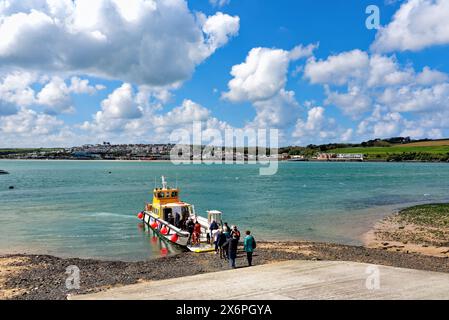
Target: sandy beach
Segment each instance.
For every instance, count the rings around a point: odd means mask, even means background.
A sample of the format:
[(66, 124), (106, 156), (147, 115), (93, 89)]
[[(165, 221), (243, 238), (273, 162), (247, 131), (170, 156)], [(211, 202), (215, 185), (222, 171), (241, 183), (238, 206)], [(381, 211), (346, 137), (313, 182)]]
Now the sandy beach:
[(365, 246), (371, 248), (379, 248), (384, 250), (409, 253), (417, 253), (436, 257), (449, 258), (449, 205), (445, 204), (429, 204), (427, 205), (421, 205), (403, 209), (377, 222), (371, 230), (364, 235), (363, 241)]

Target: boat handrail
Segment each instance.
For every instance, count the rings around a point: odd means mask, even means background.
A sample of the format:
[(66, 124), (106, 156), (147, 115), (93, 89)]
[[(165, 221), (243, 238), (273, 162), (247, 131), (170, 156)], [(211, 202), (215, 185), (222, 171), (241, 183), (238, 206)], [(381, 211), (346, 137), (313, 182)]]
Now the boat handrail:
[(168, 227), (176, 232), (176, 233), (185, 235), (190, 236), (190, 235), (188, 232), (181, 229), (157, 217), (151, 212), (148, 212), (147, 210), (147, 212), (151, 217), (167, 227)]

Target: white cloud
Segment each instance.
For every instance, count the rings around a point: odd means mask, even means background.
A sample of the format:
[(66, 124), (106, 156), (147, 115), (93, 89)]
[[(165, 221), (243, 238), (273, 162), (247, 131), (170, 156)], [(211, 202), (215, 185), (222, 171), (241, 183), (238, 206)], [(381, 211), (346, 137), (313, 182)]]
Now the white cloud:
[(391, 86), (398, 85), (412, 81), (414, 76), (414, 69), (406, 68), (401, 69), (395, 57), (391, 56), (389, 57), (375, 54), (370, 57), (367, 84), (369, 87), (384, 86)]
[(317, 44), (310, 44), (306, 46), (304, 46), (301, 44), (297, 46), (290, 51), (289, 56), (290, 60), (294, 61), (302, 58), (306, 58), (312, 56), (314, 51), (315, 50), (319, 47), (319, 43), (315, 43)]
[(372, 114), (358, 124), (357, 135), (366, 139), (381, 138), (388, 138), (394, 136), (408, 136), (414, 139), (425, 138), (442, 138), (442, 131), (433, 119), (424, 119), (410, 120), (405, 117), (402, 113), (385, 111), (385, 109), (380, 106), (376, 106)]
[(17, 114), (0, 117), (0, 133), (5, 134), (16, 134), (23, 137), (45, 136), (53, 133), (63, 125), (62, 121), (53, 116), (37, 112), (26, 108), (21, 108)]
[(367, 53), (357, 49), (355, 50), (341, 53), (337, 55), (330, 56), (325, 60), (321, 60), (317, 61), (314, 57), (309, 59), (305, 67), (304, 73), (304, 77), (314, 84), (330, 83), (340, 85), (344, 84), (355, 78), (357, 79), (363, 77), (369, 69), (369, 58)]
[(209, 2), (212, 6), (217, 7), (222, 7), (229, 4), (232, 1), (230, 0), (209, 0)]
[(88, 94), (92, 95), (96, 93), (96, 92), (100, 90), (104, 90), (106, 87), (102, 85), (91, 86), (89, 83), (89, 80), (85, 79), (82, 79), (78, 77), (72, 77), (71, 79), (71, 83), (69, 89), (70, 93), (81, 94)]
[(135, 96), (131, 85), (125, 82), (122, 86), (116, 89), (109, 95), (107, 99), (103, 100), (101, 104), (103, 116), (107, 118), (118, 119), (129, 119), (138, 118), (142, 116), (142, 111), (137, 104), (135, 100)]
[[(419, 112), (441, 110), (449, 106), (448, 75), (442, 72), (425, 67), (418, 73), (410, 66), (402, 67), (394, 56), (387, 56), (375, 54), (370, 56), (366, 53), (358, 50), (348, 52), (344, 52), (337, 55), (331, 56), (324, 60), (316, 61), (312, 58), (307, 62), (304, 75), (310, 82), (323, 84), (327, 97), (325, 101), (326, 105), (334, 105), (341, 109), (344, 114), (357, 118), (373, 109), (375, 105), (383, 105), (393, 112)], [(339, 87), (346, 86), (346, 92), (341, 92)]]
[(35, 92), (31, 87), (32, 83), (36, 81), (36, 75), (26, 72), (12, 72), (14, 73), (6, 74), (0, 81), (0, 115), (11, 114), (18, 112), (17, 106), (29, 106), (35, 102)]
[(352, 128), (348, 128), (347, 130), (343, 132), (341, 136), (340, 141), (344, 142), (348, 142), (352, 140), (354, 131)]
[(325, 109), (319, 105), (315, 107), (312, 107), (308, 110), (306, 119), (298, 119), (292, 134), (292, 137), (296, 139), (296, 143), (300, 144), (321, 143), (319, 142), (327, 143), (331, 140), (340, 140), (344, 139), (346, 141), (352, 138), (352, 129), (344, 129), (339, 126), (333, 118), (327, 118), (325, 115)]
[(289, 62), (289, 52), (281, 49), (253, 48), (249, 53), (244, 63), (232, 67), (231, 75), (234, 77), (228, 84), (229, 92), (223, 93), (223, 98), (227, 99), (233, 102), (248, 101), (256, 101), (269, 99), (279, 92), (285, 86), (287, 79), (287, 73)]
[(266, 48), (253, 48), (247, 55), (245, 62), (232, 67), (231, 74), (234, 77), (228, 82), (229, 91), (222, 94), (223, 98), (233, 102), (249, 101), (254, 102), (270, 99), (279, 93), (286, 86), (288, 68), (291, 61), (310, 56), (315, 48), (317, 48), (318, 44), (311, 44), (307, 46), (299, 45), (289, 51), (280, 49)]
[(355, 85), (351, 85), (348, 89), (347, 93), (341, 93), (333, 91), (327, 90), (327, 98), (325, 101), (325, 105), (333, 105), (337, 106), (341, 109), (343, 113), (354, 118), (356, 118), (365, 112), (370, 111), (372, 107), (372, 101), (371, 97), (364, 92), (359, 86)]
[(220, 13), (197, 20), (189, 10), (185, 0), (136, 0), (130, 1), (112, 0), (44, 1), (35, 1), (11, 1), (9, 6), (0, 10), (0, 63), (4, 66), (18, 67), (48, 72), (54, 71), (89, 75), (106, 78), (118, 79), (123, 81), (154, 86), (173, 85), (189, 78), (197, 65), (204, 61), (219, 47), (227, 43), (229, 38), (237, 34), (239, 26), (239, 18)]
[[(142, 116), (135, 118), (111, 118), (106, 116), (104, 110), (96, 113), (92, 122), (84, 122), (80, 127), (86, 135), (92, 139), (107, 139), (115, 141), (120, 141), (124, 143), (136, 142), (143, 143), (154, 143), (169, 142), (171, 133), (179, 129), (186, 130), (188, 133), (192, 131), (193, 122), (200, 121), (203, 125), (204, 132), (214, 129), (223, 130), (230, 127), (226, 122), (218, 120), (211, 115), (210, 110), (186, 98), (179, 107), (178, 106), (167, 112), (161, 112), (161, 106), (148, 103), (145, 108), (141, 108), (142, 112)], [(139, 100), (139, 92), (134, 97), (135, 102)], [(146, 97), (151, 97), (147, 94)]]
[(300, 110), (293, 91), (285, 91), (283, 88), (279, 93), (270, 99), (253, 102), (253, 105), (256, 110), (256, 116), (248, 125), (249, 127), (264, 128), (273, 128), (284, 129), (290, 127), (298, 116)]
[(401, 129), (404, 125), (404, 120), (402, 116), (398, 112), (382, 114), (382, 109), (378, 106), (373, 112), (373, 114), (359, 123), (357, 133), (363, 136), (368, 136), (372, 138), (385, 138), (399, 135)]
[(194, 121), (206, 121), (210, 116), (210, 111), (206, 108), (190, 100), (186, 99), (181, 105), (166, 113), (166, 114), (155, 117), (154, 122), (155, 126), (160, 127), (169, 128), (178, 127), (182, 125), (189, 125), (191, 126)]
[(437, 70), (433, 70), (428, 67), (424, 67), (422, 72), (417, 75), (416, 82), (421, 85), (430, 85), (445, 82), (449, 80), (449, 76), (446, 74)]
[(426, 112), (447, 109), (449, 106), (449, 83), (443, 83), (428, 87), (422, 88), (420, 87), (404, 86), (398, 89), (394, 88), (387, 88), (378, 99), (378, 101), (390, 107), (391, 110), (401, 112)]
[(385, 27), (380, 29), (376, 35), (376, 39), (372, 45), (371, 49), (378, 52), (404, 51), (408, 50), (413, 51), (417, 51), (431, 46), (449, 44), (449, 2), (446, 0), (409, 0), (402, 4), (400, 8), (395, 14), (391, 22)]
[(218, 48), (224, 45), (229, 41), (229, 37), (236, 36), (239, 30), (240, 20), (238, 16), (233, 17), (229, 15), (218, 12), (214, 15), (205, 20), (202, 28), (204, 33), (208, 35), (207, 42), (209, 43), (211, 50), (215, 51)]
[(46, 112), (50, 114), (67, 113), (74, 113), (74, 108), (72, 104), (72, 100), (70, 94), (70, 90), (63, 79), (58, 77), (54, 77), (51, 81), (47, 83), (37, 95), (37, 103), (41, 105), (46, 107)]
[(72, 77), (68, 86), (65, 80), (58, 76), (54, 76), (45, 85), (37, 95), (35, 102), (37, 104), (45, 107), (45, 111), (50, 114), (69, 113), (75, 112), (71, 94), (87, 94), (94, 95), (99, 89), (101, 90), (105, 88), (100, 85), (96, 87), (90, 85), (89, 80), (76, 77)]

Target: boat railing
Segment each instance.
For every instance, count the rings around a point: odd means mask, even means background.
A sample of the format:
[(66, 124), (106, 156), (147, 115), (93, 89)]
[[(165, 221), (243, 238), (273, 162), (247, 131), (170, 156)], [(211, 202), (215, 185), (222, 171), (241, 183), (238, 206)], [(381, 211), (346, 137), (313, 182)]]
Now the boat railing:
[(163, 225), (174, 231), (179, 234), (181, 234), (185, 236), (190, 236), (190, 234), (188, 232), (181, 229), (159, 218), (154, 216), (151, 212), (148, 212), (148, 213), (152, 218), (156, 220)]

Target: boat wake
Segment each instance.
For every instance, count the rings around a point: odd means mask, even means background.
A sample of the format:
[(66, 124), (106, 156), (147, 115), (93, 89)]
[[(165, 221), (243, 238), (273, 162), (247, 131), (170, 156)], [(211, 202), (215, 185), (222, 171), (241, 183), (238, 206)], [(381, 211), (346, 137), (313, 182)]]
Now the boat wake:
[(131, 215), (115, 213), (107, 212), (91, 212), (89, 213), (84, 213), (83, 215), (91, 217), (102, 217), (102, 218), (106, 217), (110, 217), (126, 219), (134, 219), (134, 215), (132, 213)]

